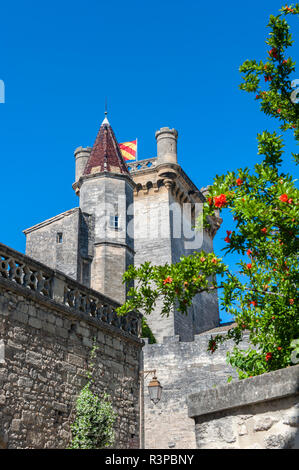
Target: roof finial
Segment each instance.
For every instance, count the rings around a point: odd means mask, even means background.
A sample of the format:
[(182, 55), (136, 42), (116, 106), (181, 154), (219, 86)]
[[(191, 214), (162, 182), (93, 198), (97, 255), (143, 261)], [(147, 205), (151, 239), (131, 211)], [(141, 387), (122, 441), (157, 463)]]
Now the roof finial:
[(108, 111), (107, 110), (107, 97), (105, 97), (105, 117), (102, 123), (102, 125), (105, 124), (111, 125), (110, 124), (107, 118)]

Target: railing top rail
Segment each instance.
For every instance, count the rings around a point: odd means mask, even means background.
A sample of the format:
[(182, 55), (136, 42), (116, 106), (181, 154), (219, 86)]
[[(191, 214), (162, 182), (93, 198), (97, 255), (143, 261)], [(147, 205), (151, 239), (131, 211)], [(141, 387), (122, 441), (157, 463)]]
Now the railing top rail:
[[(139, 160), (132, 162), (127, 162), (128, 167), (132, 168), (131, 169), (130, 172), (140, 171), (142, 170), (149, 169), (149, 170), (156, 166), (157, 161), (157, 157), (153, 157), (143, 160)], [(151, 163), (151, 164), (149, 167), (148, 164)]]

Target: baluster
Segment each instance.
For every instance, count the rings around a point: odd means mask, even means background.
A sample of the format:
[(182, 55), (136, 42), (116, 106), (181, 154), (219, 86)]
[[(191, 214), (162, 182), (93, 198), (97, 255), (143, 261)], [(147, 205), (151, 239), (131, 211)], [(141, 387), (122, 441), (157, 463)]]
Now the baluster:
[(0, 273), (2, 277), (7, 278), (9, 277), (9, 259), (5, 259), (5, 258), (0, 261)]

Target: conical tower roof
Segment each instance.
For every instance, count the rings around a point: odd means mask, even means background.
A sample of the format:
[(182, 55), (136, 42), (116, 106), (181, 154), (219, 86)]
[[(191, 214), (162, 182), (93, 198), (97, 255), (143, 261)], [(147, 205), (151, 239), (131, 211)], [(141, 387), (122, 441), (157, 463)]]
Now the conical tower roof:
[(105, 118), (102, 123), (93, 146), (84, 171), (84, 175), (108, 171), (109, 172), (120, 173), (129, 175), (129, 171), (120, 151), (119, 146), (112, 128), (107, 118), (107, 112)]

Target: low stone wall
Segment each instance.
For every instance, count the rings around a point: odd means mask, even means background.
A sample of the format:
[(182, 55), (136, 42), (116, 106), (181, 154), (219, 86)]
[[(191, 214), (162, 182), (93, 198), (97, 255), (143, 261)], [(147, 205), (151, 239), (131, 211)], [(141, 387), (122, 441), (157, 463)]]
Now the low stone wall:
[[(212, 333), (208, 332), (194, 336), (194, 341), (182, 342), (178, 336), (165, 337), (163, 343), (157, 344), (147, 344), (143, 349), (144, 370), (156, 370), (157, 377), (163, 387), (161, 400), (156, 406), (151, 402), (148, 395), (147, 386), (151, 376), (147, 377), (144, 383), (144, 447), (151, 449), (195, 449), (196, 445), (193, 420), (188, 416), (187, 397), (190, 393), (215, 387), (221, 384), (226, 384), (229, 376), (237, 380), (237, 375), (234, 369), (226, 363), (226, 357), (227, 351), (232, 349), (234, 345), (232, 340), (222, 343), (214, 354), (207, 351), (208, 343)], [(246, 338), (242, 344), (244, 349), (249, 346)], [(212, 334), (224, 334), (226, 333), (217, 331)]]
[(0, 447), (15, 448), (68, 448), (71, 438), (70, 425), (74, 418), (74, 407), (77, 396), (86, 382), (86, 373), (94, 340), (97, 347), (94, 370), (95, 392), (101, 396), (106, 391), (110, 396), (117, 415), (115, 448), (139, 448), (139, 364), (142, 342), (138, 337), (140, 330), (140, 319), (137, 315), (119, 319), (115, 312), (116, 303), (94, 291), (83, 286), (64, 275), (0, 244)]
[(291, 367), (211, 389), (195, 393), (188, 396), (188, 411), (189, 417), (195, 420), (195, 431), (197, 448), (222, 449), (230, 448), (251, 449), (280, 449), (284, 448), (299, 449), (299, 365)]

